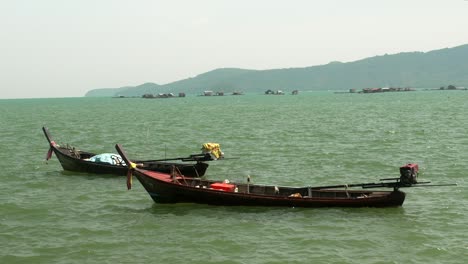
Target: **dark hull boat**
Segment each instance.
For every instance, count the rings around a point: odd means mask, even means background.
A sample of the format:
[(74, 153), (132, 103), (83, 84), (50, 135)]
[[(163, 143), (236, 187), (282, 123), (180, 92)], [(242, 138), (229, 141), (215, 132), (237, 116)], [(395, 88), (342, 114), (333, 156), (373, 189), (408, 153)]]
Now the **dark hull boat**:
[[(215, 205), (256, 206), (316, 207), (394, 207), (401, 206), (405, 199), (405, 193), (398, 189), (402, 187), (411, 187), (417, 184), (424, 184), (429, 182), (418, 183), (416, 179), (418, 168), (417, 164), (409, 164), (400, 168), (401, 178), (383, 179), (378, 183), (371, 183), (313, 187), (284, 187), (269, 185), (262, 185), (250, 184), (250, 179), (245, 183), (232, 183), (224, 181), (217, 181), (187, 177), (174, 172), (170, 174), (145, 170), (137, 167), (131, 162), (129, 168), (146, 190), (154, 201), (158, 203), (195, 203)], [(115, 147), (125, 161), (129, 160), (119, 144)], [(381, 187), (394, 188), (390, 191), (374, 190), (369, 189)], [(131, 173), (129, 173), (127, 184), (129, 189), (131, 186)], [(362, 189), (351, 190), (352, 187), (362, 187)]]
[(311, 187), (283, 187), (262, 185), (231, 183), (198, 179), (194, 178), (187, 178), (182, 176), (174, 177), (169, 174), (138, 169), (135, 169), (134, 174), (144, 187), (151, 197), (157, 203), (195, 203), (217, 205), (258, 206), (315, 207), (380, 207), (401, 206), (405, 199), (405, 193), (398, 190), (390, 191), (348, 190), (318, 189)]
[[(43, 131), (49, 143), (50, 147), (46, 160), (50, 159), (53, 153), (55, 154), (64, 170), (97, 174), (108, 174), (121, 175), (123, 176), (127, 174), (128, 168), (118, 155), (111, 156), (114, 164), (92, 161), (91, 159), (97, 155), (90, 152), (82, 151), (70, 146), (61, 146), (54, 142), (47, 128), (43, 126)], [(196, 154), (187, 158), (165, 159), (168, 160), (179, 160), (182, 162), (170, 162), (161, 160), (157, 161), (153, 161), (133, 160), (133, 162), (143, 169), (150, 171), (156, 171), (170, 173), (174, 168), (182, 174), (188, 177), (200, 177), (204, 175), (209, 165), (203, 162), (211, 159), (202, 154)]]

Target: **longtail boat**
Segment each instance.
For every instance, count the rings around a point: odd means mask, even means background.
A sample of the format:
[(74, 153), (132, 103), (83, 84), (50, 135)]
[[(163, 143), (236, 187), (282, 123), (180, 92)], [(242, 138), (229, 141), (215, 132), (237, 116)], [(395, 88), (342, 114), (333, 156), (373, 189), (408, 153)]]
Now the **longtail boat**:
[[(50, 159), (53, 153), (58, 159), (63, 169), (67, 171), (83, 172), (87, 173), (100, 174), (126, 175), (128, 170), (126, 164), (118, 154), (106, 153), (104, 157), (102, 155), (86, 151), (83, 151), (67, 144), (63, 145), (59, 145), (53, 140), (47, 127), (42, 127), (44, 134), (49, 143), (49, 150), (46, 157), (46, 161)], [(222, 158), (223, 153), (220, 151), (219, 144), (209, 143), (203, 144), (202, 153), (198, 154), (194, 154), (186, 157), (151, 160), (132, 160), (132, 162), (137, 164), (141, 168), (150, 171), (155, 171), (169, 173), (175, 168), (182, 174), (192, 177), (200, 177), (204, 175), (209, 165), (204, 161), (209, 161)]]
[[(179, 173), (175, 169), (170, 173), (165, 173), (146, 170), (131, 163), (121, 145), (117, 144), (116, 149), (125, 161), (130, 164), (126, 187), (130, 190), (132, 183), (132, 174), (136, 177), (156, 203), (193, 203), (232, 206), (275, 206), (298, 207), (401, 207), (407, 195), (398, 189), (405, 187), (411, 187), (430, 182), (417, 182), (418, 164), (408, 164), (400, 168), (401, 177), (397, 178), (383, 179), (377, 183), (369, 183), (325, 186), (313, 187), (309, 186), (303, 187), (290, 187), (252, 184), (249, 177), (245, 183), (234, 183), (227, 181), (220, 181), (203, 179), (199, 177), (188, 177)], [(390, 191), (370, 190), (381, 187), (394, 188)], [(350, 190), (353, 187), (362, 187), (363, 189)]]

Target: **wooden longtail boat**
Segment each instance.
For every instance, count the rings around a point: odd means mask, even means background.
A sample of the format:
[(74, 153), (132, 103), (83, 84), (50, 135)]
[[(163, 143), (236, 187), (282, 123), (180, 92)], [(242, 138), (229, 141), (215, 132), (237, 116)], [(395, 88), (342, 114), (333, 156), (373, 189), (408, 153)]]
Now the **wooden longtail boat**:
[[(43, 127), (43, 131), (49, 143), (50, 147), (47, 155), (46, 160), (50, 159), (53, 153), (55, 154), (64, 170), (70, 171), (91, 173), (98, 174), (103, 174), (126, 175), (128, 170), (125, 162), (123, 162), (119, 155), (112, 156), (114, 164), (93, 161), (89, 159), (97, 155), (95, 153), (79, 150), (68, 145), (62, 146), (53, 141), (48, 128)], [(182, 174), (192, 177), (200, 177), (204, 175), (209, 165), (203, 161), (213, 160), (209, 154), (195, 154), (185, 158), (179, 158), (156, 160), (147, 161), (143, 160), (133, 160), (133, 162), (143, 169), (150, 171), (156, 171), (170, 173), (174, 167)], [(170, 161), (181, 161), (179, 162), (168, 162)]]
[[(179, 203), (184, 202), (217, 205), (256, 206), (316, 207), (394, 207), (401, 206), (405, 199), (405, 193), (398, 189), (402, 187), (410, 187), (420, 184), (425, 184), (430, 182), (417, 183), (416, 179), (418, 171), (418, 164), (408, 164), (400, 168), (400, 178), (383, 179), (378, 183), (373, 183), (309, 187), (287, 187), (251, 184), (250, 177), (246, 183), (232, 183), (224, 181), (217, 181), (188, 177), (175, 172), (165, 173), (150, 171), (136, 167), (134, 163), (130, 162), (126, 154), (118, 143), (116, 149), (125, 161), (130, 163), (127, 183), (127, 188), (131, 188), (132, 173), (139, 180), (151, 197), (157, 203)], [(392, 191), (373, 190), (369, 188), (391, 187)], [(363, 189), (350, 190), (351, 187), (362, 187)]]

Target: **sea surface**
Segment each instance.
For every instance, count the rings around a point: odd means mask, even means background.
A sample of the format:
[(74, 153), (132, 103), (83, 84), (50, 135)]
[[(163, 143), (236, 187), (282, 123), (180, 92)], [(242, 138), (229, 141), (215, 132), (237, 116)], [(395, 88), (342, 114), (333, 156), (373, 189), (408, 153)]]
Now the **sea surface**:
[[(0, 100), (0, 263), (302, 263), (468, 263), (468, 91), (418, 91), (372, 94), (336, 94), (332, 92), (300, 92), (298, 96), (249, 94), (238, 96), (198, 97), (159, 99), (123, 98), (76, 98)], [(154, 203), (136, 179), (132, 190), (127, 191), (125, 177), (64, 172), (55, 156), (47, 163), (44, 159), (49, 145), (40, 129), (47, 126), (56, 142), (99, 153), (114, 152), (115, 143), (122, 144), (130, 157), (151, 159), (183, 156), (199, 153), (202, 144), (208, 142), (220, 143), (227, 159), (211, 162), (206, 178), (245, 182), (248, 175), (256, 183), (297, 186), (375, 182), (382, 178), (399, 177), (399, 167), (409, 162), (419, 163), (421, 171), (419, 178), (436, 184), (457, 183), (457, 186), (403, 189), (408, 194), (404, 206), (396, 208), (288, 208), (230, 207), (188, 204), (163, 205)]]

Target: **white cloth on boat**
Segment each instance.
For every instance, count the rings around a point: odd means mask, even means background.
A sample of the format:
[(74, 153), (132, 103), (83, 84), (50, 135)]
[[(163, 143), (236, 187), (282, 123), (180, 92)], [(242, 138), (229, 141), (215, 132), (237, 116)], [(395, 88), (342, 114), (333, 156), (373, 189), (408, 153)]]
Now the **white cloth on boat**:
[(112, 153), (103, 153), (90, 157), (88, 160), (93, 162), (106, 163), (114, 165), (126, 165), (120, 155)]

